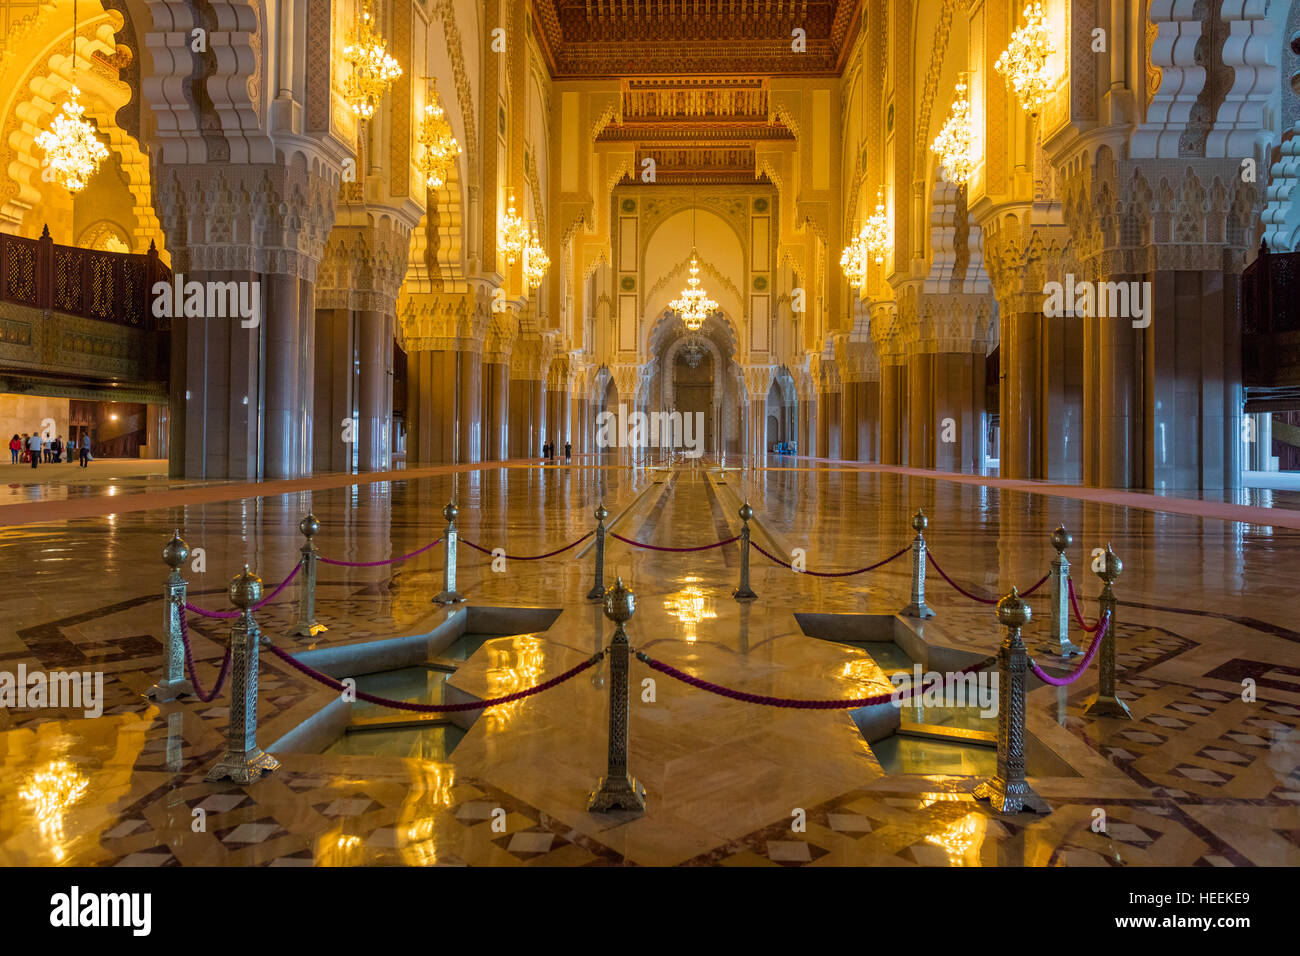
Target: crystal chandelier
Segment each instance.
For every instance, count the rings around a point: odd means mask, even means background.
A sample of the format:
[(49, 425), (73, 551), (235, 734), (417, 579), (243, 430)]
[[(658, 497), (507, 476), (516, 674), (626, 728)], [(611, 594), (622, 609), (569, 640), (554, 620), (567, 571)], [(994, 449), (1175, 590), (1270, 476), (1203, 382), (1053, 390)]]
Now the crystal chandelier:
[(344, 60), (353, 68), (345, 87), (346, 96), (355, 114), (366, 121), (373, 117), (380, 99), (395, 80), (401, 76), (402, 70), (396, 59), (387, 53), (387, 40), (374, 29), (370, 1), (366, 0), (356, 34), (344, 48)]
[(698, 368), (705, 354), (705, 347), (697, 334), (693, 333), (682, 347), (680, 353), (687, 366), (692, 369)]
[(845, 247), (842, 253), (840, 264), (848, 281), (860, 291), (867, 285), (867, 267), (869, 256), (866, 243), (866, 227), (864, 226), (853, 238), (849, 245)]
[(1023, 10), (1024, 24), (1013, 32), (1008, 46), (995, 62), (994, 69), (1004, 77), (1023, 109), (1035, 115), (1045, 102), (1057, 80), (1047, 60), (1057, 51), (1041, 2), (1035, 0)]
[(865, 245), (866, 254), (874, 259), (875, 264), (880, 265), (884, 263), (885, 257), (890, 251), (892, 245), (883, 197), (883, 187), (878, 192), (878, 199), (875, 211), (864, 225), (861, 235)]
[(502, 221), (501, 236), (499, 245), (506, 258), (508, 265), (514, 265), (524, 250), (528, 237), (523, 220), (515, 213), (513, 193), (510, 193), (508, 210)]
[(535, 289), (539, 287), (542, 279), (550, 264), (549, 258), (541, 245), (535, 227), (530, 232), (528, 242), (524, 251), (524, 259), (523, 272), (530, 289)]
[(96, 138), (94, 127), (82, 118), (84, 108), (79, 101), (80, 91), (76, 84), (76, 52), (77, 14), (74, 0), (74, 26), (72, 42), (72, 84), (69, 90), (69, 99), (63, 104), (63, 112), (54, 117), (50, 129), (38, 135), (34, 143), (46, 153), (46, 163), (54, 175), (55, 181), (74, 194), (83, 189), (108, 155), (108, 149)]
[(450, 125), (446, 119), (444, 110), (438, 101), (436, 81), (431, 80), (428, 88), (420, 134), (419, 143), (423, 150), (421, 165), (428, 188), (443, 188), (456, 157), (461, 153), (461, 147), (452, 133)]
[(969, 183), (977, 161), (974, 147), (966, 75), (960, 74), (956, 87), (956, 96), (949, 117), (929, 149), (938, 156), (946, 178), (955, 185), (962, 186)]
[(696, 252), (693, 248), (689, 270), (690, 275), (678, 298), (669, 303), (669, 307), (678, 313), (687, 329), (692, 332), (698, 331), (706, 320), (718, 307), (718, 303), (710, 298), (702, 287), (698, 277), (699, 267)]

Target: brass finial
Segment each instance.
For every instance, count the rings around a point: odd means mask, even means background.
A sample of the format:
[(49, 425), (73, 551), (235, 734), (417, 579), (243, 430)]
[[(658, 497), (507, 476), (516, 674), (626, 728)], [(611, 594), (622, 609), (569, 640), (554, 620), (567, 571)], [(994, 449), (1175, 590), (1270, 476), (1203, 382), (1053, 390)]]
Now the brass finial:
[(1009, 593), (1000, 600), (997, 606), (997, 614), (1000, 623), (1005, 626), (1017, 628), (1021, 628), (1030, 621), (1032, 614), (1030, 607), (1020, 596), (1017, 588), (1013, 585)]
[(602, 501), (595, 511), (594, 515), (598, 522), (602, 522), (605, 521), (609, 514)]
[(262, 582), (260, 577), (250, 570), (249, 566), (245, 564), (241, 573), (232, 579), (228, 587), (228, 592), (231, 602), (238, 608), (245, 610), (249, 609), (261, 599), (262, 593)]
[(928, 519), (919, 507), (911, 522), (912, 528), (919, 533), (925, 531), (928, 526)]
[(607, 589), (605, 593), (603, 610), (606, 617), (620, 627), (635, 614), (635, 596), (633, 592), (625, 587), (619, 575), (614, 585)]
[(320, 528), (320, 524), (313, 513), (309, 512), (300, 522), (299, 527), (300, 532), (306, 537), (310, 539), (316, 535)]
[(1123, 569), (1123, 564), (1119, 557), (1114, 553), (1108, 541), (1104, 554), (1101, 568), (1096, 572), (1099, 578), (1107, 585), (1113, 583), (1115, 579), (1119, 577)]
[(743, 521), (747, 523), (753, 518), (754, 511), (746, 498), (739, 511), (739, 515)]
[(1051, 535), (1051, 542), (1053, 546), (1058, 552), (1063, 554), (1066, 549), (1070, 547), (1073, 541), (1072, 537), (1062, 523)]
[(454, 502), (449, 502), (444, 508), (442, 513), (449, 523), (454, 522), (459, 513), (458, 508)]
[(185, 541), (181, 538), (178, 529), (174, 531), (173, 538), (163, 547), (162, 554), (164, 562), (174, 571), (178, 571), (191, 554)]

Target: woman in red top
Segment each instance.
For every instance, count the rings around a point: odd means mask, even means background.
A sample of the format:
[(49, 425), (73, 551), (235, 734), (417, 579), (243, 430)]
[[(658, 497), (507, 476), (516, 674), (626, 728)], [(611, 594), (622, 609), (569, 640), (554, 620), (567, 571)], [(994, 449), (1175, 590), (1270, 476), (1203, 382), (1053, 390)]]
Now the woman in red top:
[(19, 457), (22, 445), (18, 435), (15, 433), (11, 439), (9, 446), (11, 453), (11, 463), (15, 464), (19, 463)]

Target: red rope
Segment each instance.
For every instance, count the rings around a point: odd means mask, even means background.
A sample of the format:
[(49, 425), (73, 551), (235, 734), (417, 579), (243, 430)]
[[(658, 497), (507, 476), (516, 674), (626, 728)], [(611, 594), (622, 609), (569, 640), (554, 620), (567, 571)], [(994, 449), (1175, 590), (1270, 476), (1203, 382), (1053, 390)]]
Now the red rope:
[(318, 554), (318, 560), (329, 565), (347, 567), (378, 567), (403, 562), (424, 553), (442, 542), (442, 537), (408, 554), (393, 558), (369, 562), (353, 562), (331, 559)]
[(1069, 596), (1073, 613), (1082, 630), (1089, 633), (1095, 632), (1101, 623), (1100, 621), (1090, 626), (1085, 621), (1080, 610), (1077, 600), (1074, 584), (1072, 579), (1068, 579), (1068, 584)]
[[(927, 559), (944, 580), (961, 594), (975, 601), (988, 605), (996, 605), (1001, 598), (988, 598), (977, 595), (964, 588), (946, 574), (933, 557), (932, 553), (927, 548), (926, 555)], [(1040, 588), (1050, 577), (1050, 571), (1027, 590), (1019, 592), (1021, 597), (1028, 597)]]
[[(301, 559), (289, 574), (274, 590), (252, 606), (253, 611), (259, 610), (278, 596), (296, 576), (302, 568)], [(184, 606), (190, 611), (206, 618), (232, 620), (240, 617), (241, 611), (224, 612), (208, 610), (186, 602)]]
[[(796, 571), (810, 576), (827, 578), (852, 576), (872, 571), (891, 562), (904, 554), (910, 549), (910, 544), (894, 554), (872, 565), (860, 569), (838, 572), (823, 572), (808, 570)], [(751, 544), (757, 551), (776, 563), (788, 569), (794, 570), (792, 564), (786, 562), (767, 551), (751, 539)]]
[(1108, 611), (1099, 621), (1097, 626), (1099, 630), (1093, 639), (1092, 643), (1083, 659), (1075, 669), (1066, 678), (1054, 678), (1043, 671), (1035, 661), (1030, 660), (1030, 666), (1033, 672), (1039, 679), (1052, 686), (1066, 686), (1075, 682), (1083, 673), (1091, 663), (1100, 647), (1106, 632), (1109, 628), (1110, 615)]
[[(527, 561), (538, 560), (552, 557), (565, 552), (571, 549), (593, 535), (595, 531), (590, 531), (571, 543), (561, 548), (544, 554), (524, 556), (506, 554), (500, 555), (508, 560)], [(461, 541), (471, 548), (484, 554), (495, 556), (492, 551), (462, 536)]]
[(205, 692), (197, 677), (189, 638), (185, 607), (181, 607), (179, 613), (180, 633), (184, 651), (186, 668), (196, 697), (202, 702), (207, 703), (213, 700), (220, 692), (228, 676), (232, 658), (232, 650), (228, 641), (224, 657), (214, 685), (210, 692)]
[(610, 536), (626, 544), (645, 549), (663, 552), (671, 552), (678, 553), (703, 551), (731, 544), (739, 539), (739, 535), (711, 544), (694, 547), (664, 547), (652, 545), (624, 537), (615, 533), (610, 532)]

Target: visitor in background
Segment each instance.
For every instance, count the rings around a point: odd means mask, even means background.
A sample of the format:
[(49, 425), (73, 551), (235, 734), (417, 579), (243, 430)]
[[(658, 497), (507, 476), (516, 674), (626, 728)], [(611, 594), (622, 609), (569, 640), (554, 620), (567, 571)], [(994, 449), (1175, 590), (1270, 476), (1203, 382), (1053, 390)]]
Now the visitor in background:
[(33, 469), (37, 468), (40, 460), (42, 449), (42, 440), (39, 434), (32, 434), (28, 441), (28, 447), (30, 455), (31, 465)]
[(20, 461), (25, 463), (29, 460), (28, 445), (30, 436), (29, 433), (23, 433), (21, 440), (21, 450)]
[(566, 461), (571, 461), (571, 443), (566, 441), (564, 448), (564, 450)]
[(62, 436), (58, 435), (51, 443), (51, 462), (59, 463), (63, 448)]
[(52, 453), (52, 439), (49, 438), (42, 435), (42, 460), (46, 463), (50, 462)]
[(11, 463), (18, 464), (21, 450), (21, 442), (16, 432), (11, 439), (9, 445), (11, 453)]
[(90, 459), (91, 441), (88, 432), (82, 435), (80, 446), (80, 453), (79, 457), (80, 463), (80, 467), (87, 468)]

